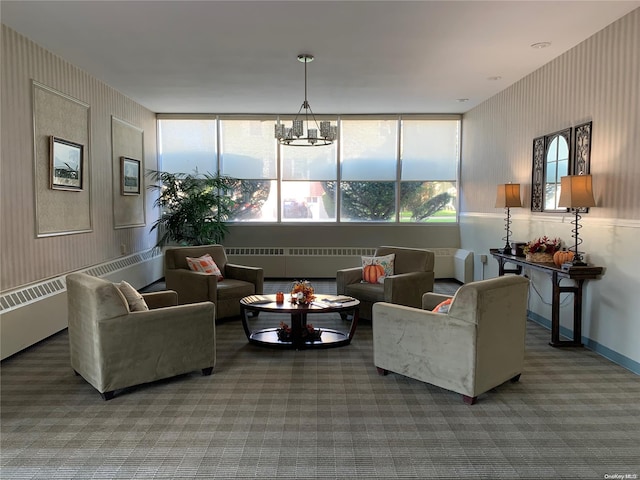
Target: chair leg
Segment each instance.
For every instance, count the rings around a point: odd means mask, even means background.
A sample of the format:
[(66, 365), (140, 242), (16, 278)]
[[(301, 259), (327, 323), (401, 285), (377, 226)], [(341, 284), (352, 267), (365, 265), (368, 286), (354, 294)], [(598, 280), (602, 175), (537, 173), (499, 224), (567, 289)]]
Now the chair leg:
[(378, 367), (376, 367), (377, 371), (379, 375), (384, 376), (388, 375), (389, 371), (385, 369)]
[(471, 397), (464, 395), (462, 395), (464, 403), (468, 405), (472, 405), (476, 403), (477, 397), (478, 396)]
[(517, 375), (510, 379), (510, 382), (514, 383), (519, 381), (521, 374), (517, 374)]
[(113, 398), (114, 396), (114, 391), (109, 391), (101, 393), (100, 393), (103, 399), (103, 400), (107, 401)]
[(212, 374), (213, 368), (213, 367), (202, 368), (202, 375), (204, 376), (208, 376)]

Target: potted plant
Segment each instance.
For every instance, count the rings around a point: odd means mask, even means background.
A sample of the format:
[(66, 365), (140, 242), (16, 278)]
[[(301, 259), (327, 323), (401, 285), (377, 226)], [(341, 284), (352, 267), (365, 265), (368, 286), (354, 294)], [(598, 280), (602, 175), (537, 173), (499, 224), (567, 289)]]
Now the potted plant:
[(226, 224), (235, 202), (229, 193), (238, 185), (238, 180), (230, 177), (218, 174), (200, 174), (172, 173), (149, 170), (148, 175), (153, 182), (148, 188), (158, 191), (158, 196), (153, 205), (161, 208), (161, 216), (152, 226), (151, 231), (158, 229), (159, 235), (156, 247), (162, 247), (171, 241), (181, 245), (199, 245), (221, 243), (229, 229)]

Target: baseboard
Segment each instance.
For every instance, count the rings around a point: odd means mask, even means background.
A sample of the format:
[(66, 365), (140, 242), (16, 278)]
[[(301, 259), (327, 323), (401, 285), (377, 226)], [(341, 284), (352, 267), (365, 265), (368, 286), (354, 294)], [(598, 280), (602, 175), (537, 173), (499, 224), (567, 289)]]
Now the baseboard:
[[(608, 348), (589, 338), (584, 336), (582, 336), (581, 340), (585, 347), (595, 352), (611, 361), (640, 376), (640, 363)], [(551, 331), (551, 321), (534, 312), (528, 311), (528, 318), (538, 324)], [(560, 334), (567, 338), (573, 338), (573, 331), (566, 327), (560, 326)]]

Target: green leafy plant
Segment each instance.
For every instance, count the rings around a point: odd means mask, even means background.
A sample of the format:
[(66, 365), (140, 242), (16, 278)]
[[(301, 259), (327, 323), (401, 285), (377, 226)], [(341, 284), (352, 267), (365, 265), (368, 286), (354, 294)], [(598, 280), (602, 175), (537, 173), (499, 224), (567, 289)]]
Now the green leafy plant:
[(153, 182), (148, 188), (158, 191), (158, 196), (153, 205), (161, 208), (160, 218), (151, 226), (151, 231), (158, 230), (159, 236), (156, 246), (160, 247), (172, 242), (182, 245), (202, 245), (222, 242), (228, 230), (226, 223), (235, 204), (230, 194), (238, 185), (238, 180), (219, 174), (200, 174), (172, 173), (150, 170), (147, 174)]

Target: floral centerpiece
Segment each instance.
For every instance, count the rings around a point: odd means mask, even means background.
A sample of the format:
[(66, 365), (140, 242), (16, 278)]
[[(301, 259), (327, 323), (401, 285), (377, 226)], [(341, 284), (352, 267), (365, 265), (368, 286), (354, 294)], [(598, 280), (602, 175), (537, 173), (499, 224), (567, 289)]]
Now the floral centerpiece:
[(306, 280), (296, 281), (292, 284), (291, 291), (291, 296), (290, 300), (292, 304), (305, 305), (309, 305), (315, 298), (314, 289), (310, 282)]
[[(301, 337), (302, 341), (316, 341), (321, 339), (322, 330), (314, 328), (313, 324), (306, 324), (302, 329), (300, 337)], [(280, 322), (280, 326), (277, 330), (277, 336), (280, 341), (290, 341), (292, 338), (292, 330), (290, 326), (283, 322)]]
[(562, 242), (560, 238), (551, 238), (544, 236), (531, 241), (523, 248), (523, 252), (525, 253), (527, 261), (540, 262), (553, 262), (553, 255), (561, 249)]

